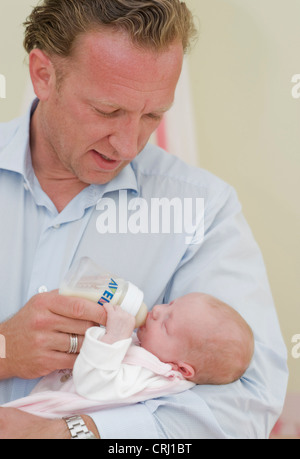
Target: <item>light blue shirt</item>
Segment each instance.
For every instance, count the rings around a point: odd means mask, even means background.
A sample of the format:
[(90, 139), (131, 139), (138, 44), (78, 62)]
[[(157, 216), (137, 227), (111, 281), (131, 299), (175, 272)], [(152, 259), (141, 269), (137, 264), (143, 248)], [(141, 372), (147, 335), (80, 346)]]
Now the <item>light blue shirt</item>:
[[(63, 277), (73, 262), (87, 255), (109, 271), (131, 281), (144, 291), (146, 303), (150, 309), (157, 303), (166, 302), (193, 291), (207, 292), (232, 305), (247, 320), (255, 334), (255, 354), (249, 369), (239, 381), (225, 386), (199, 386), (178, 395), (151, 400), (131, 406), (103, 410), (92, 415), (103, 439), (116, 438), (267, 438), (281, 411), (286, 391), (288, 374), (286, 350), (281, 334), (261, 254), (241, 211), (241, 206), (232, 187), (206, 171), (188, 166), (176, 158), (154, 146), (150, 145), (110, 183), (103, 185), (91, 185), (79, 194), (59, 214), (49, 198), (42, 190), (32, 168), (29, 144), (30, 110), (25, 117), (0, 125), (0, 227), (1, 261), (0, 270), (0, 323), (19, 311), (31, 297), (39, 292), (58, 288)], [(153, 198), (184, 199), (204, 198), (204, 239), (188, 244), (184, 231), (151, 231), (126, 230), (121, 215), (134, 215), (137, 229), (139, 224), (136, 204), (148, 203), (150, 209)], [(15, 378), (0, 382), (0, 404), (26, 396), (37, 382)], [(103, 215), (107, 202), (115, 203), (116, 221), (122, 221), (115, 233), (105, 233)], [(126, 195), (128, 209), (118, 205)]]

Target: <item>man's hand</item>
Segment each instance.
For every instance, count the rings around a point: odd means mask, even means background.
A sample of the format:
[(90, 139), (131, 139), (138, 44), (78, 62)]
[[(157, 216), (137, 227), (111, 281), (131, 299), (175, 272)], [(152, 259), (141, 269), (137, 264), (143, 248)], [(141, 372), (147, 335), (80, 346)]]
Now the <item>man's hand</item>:
[(70, 334), (78, 335), (79, 344), (78, 351), (80, 350), (86, 330), (92, 326), (106, 323), (106, 313), (104, 309), (91, 301), (80, 298), (62, 296), (56, 291), (52, 292), (39, 294), (31, 298), (28, 302), (16, 315), (6, 322), (0, 325), (0, 333), (5, 337), (6, 347), (6, 359), (0, 359), (0, 379), (7, 379), (11, 377), (17, 377), (25, 379), (33, 379), (43, 376), (60, 369), (72, 369), (78, 355), (67, 354), (70, 344)]
[(100, 341), (110, 344), (112, 344), (117, 341), (129, 338), (132, 334), (135, 327), (135, 317), (123, 310), (120, 306), (107, 303), (104, 306), (107, 313), (106, 333)]
[[(61, 419), (46, 419), (27, 413), (26, 413), (14, 408), (0, 408), (0, 439), (69, 439), (71, 438), (69, 430), (65, 421)], [(92, 419), (87, 416), (82, 416), (89, 430), (93, 431), (97, 438), (100, 438), (96, 427)]]

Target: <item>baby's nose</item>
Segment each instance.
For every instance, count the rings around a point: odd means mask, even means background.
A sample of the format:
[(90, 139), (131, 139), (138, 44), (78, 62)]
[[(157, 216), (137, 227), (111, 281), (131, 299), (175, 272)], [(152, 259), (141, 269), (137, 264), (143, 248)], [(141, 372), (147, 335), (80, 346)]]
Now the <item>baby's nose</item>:
[(157, 305), (153, 307), (152, 312), (152, 317), (155, 321), (156, 320), (159, 318), (159, 306)]

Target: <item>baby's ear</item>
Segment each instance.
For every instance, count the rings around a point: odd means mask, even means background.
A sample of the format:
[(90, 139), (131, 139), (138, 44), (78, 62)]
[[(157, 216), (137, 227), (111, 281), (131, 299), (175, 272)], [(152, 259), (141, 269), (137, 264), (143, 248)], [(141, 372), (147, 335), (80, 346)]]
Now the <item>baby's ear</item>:
[(195, 373), (195, 372), (194, 368), (190, 365), (184, 362), (179, 361), (178, 363), (171, 363), (173, 370), (178, 371), (180, 372), (185, 379), (190, 379), (194, 377)]

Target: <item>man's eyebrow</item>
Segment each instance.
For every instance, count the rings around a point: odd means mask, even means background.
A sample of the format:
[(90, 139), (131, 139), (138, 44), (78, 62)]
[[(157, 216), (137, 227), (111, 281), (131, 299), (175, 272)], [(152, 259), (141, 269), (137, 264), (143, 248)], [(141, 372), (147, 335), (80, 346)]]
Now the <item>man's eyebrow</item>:
[[(107, 107), (112, 108), (116, 110), (122, 110), (126, 111), (128, 109), (127, 108), (123, 106), (104, 99), (93, 99), (89, 100), (89, 103), (93, 105), (103, 105)], [(172, 103), (167, 106), (161, 107), (157, 109), (152, 111), (151, 113), (165, 113), (171, 109), (174, 104), (174, 100)]]
[(109, 107), (117, 109), (121, 109), (125, 107), (119, 106), (119, 105), (109, 101), (102, 99), (92, 99), (88, 101), (90, 102), (88, 103), (95, 104), (104, 105)]
[(155, 112), (159, 112), (164, 113), (170, 110), (174, 104), (174, 102), (171, 103), (171, 104), (165, 107), (160, 108), (157, 110), (155, 110)]
[(100, 111), (103, 109), (109, 109), (116, 110), (123, 109), (122, 107), (116, 104), (106, 100), (94, 99), (87, 99), (86, 102), (87, 104), (95, 109)]

